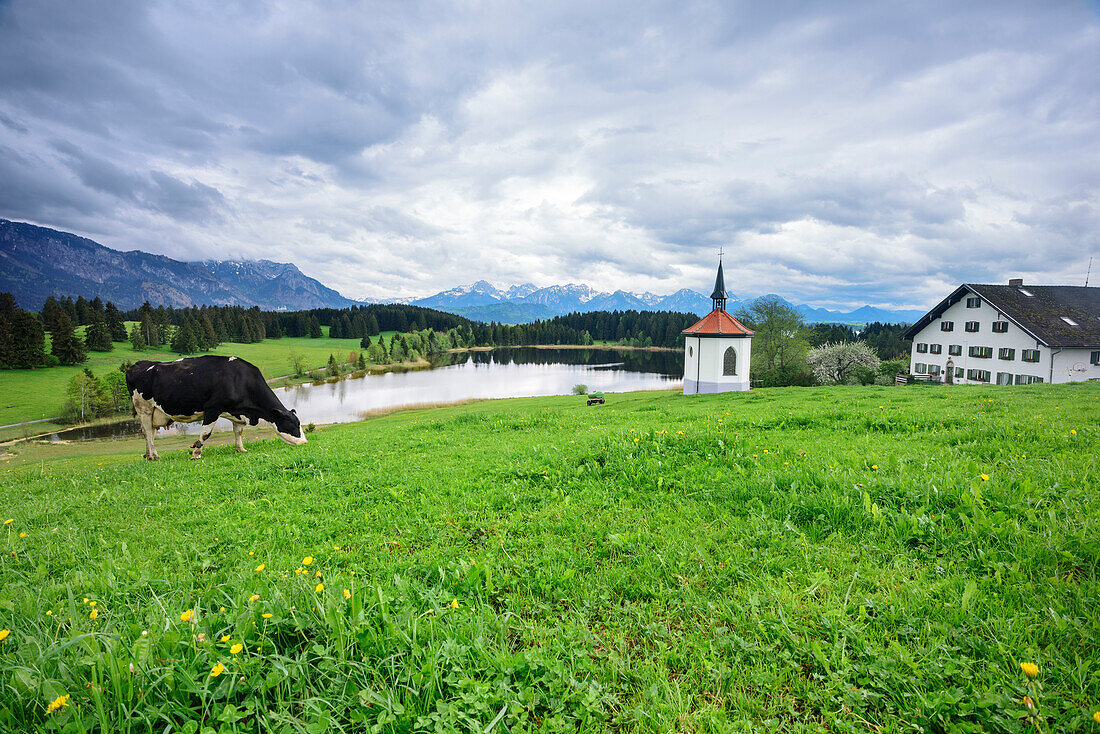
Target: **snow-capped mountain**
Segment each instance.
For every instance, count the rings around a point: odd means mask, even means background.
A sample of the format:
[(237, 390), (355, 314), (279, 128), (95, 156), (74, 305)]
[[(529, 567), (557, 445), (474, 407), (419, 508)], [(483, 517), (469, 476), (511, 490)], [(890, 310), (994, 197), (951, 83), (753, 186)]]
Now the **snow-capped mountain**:
[[(704, 315), (712, 309), (711, 299), (702, 293), (689, 289), (682, 289), (663, 297), (649, 292), (630, 292), (619, 290), (612, 293), (600, 292), (585, 284), (574, 283), (538, 288), (529, 283), (500, 289), (483, 280), (473, 284), (461, 286), (424, 298), (404, 302), (451, 312), (476, 320), (509, 323), (522, 323), (574, 312), (629, 310), (670, 311)], [(888, 322), (912, 322), (924, 314), (914, 311), (894, 311), (866, 305), (851, 312), (842, 312), (802, 305), (796, 306), (783, 298), (779, 300), (799, 311), (808, 323), (842, 323), (858, 325), (875, 321)], [(739, 298), (731, 292), (725, 308), (732, 313), (748, 303), (753, 298)]]

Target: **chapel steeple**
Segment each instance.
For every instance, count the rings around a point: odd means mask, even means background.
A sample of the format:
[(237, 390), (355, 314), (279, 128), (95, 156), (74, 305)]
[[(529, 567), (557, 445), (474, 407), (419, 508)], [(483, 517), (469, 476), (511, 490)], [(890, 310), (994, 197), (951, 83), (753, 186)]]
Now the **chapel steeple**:
[(721, 255), (717, 273), (714, 290), (711, 295), (714, 310), (724, 310), (726, 301), (728, 296), (724, 283), (724, 278)]

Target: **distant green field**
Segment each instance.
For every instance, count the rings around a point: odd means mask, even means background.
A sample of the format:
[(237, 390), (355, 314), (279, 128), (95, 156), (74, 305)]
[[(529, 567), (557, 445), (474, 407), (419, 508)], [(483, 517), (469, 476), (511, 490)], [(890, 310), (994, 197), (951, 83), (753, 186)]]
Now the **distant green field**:
[[(115, 369), (123, 362), (144, 359), (164, 361), (177, 359), (181, 356), (163, 348), (135, 353), (129, 342), (116, 342), (112, 352), (89, 352), (89, 360), (81, 365), (33, 370), (0, 370), (0, 425), (58, 416), (65, 399), (65, 390), (71, 378), (86, 366), (98, 376)], [(288, 337), (251, 344), (225, 343), (208, 353), (238, 356), (257, 365), (268, 379), (292, 372), (289, 358), (291, 350), (303, 354), (312, 367), (324, 367), (330, 353), (342, 361), (351, 351), (360, 352), (358, 339), (327, 339), (328, 327), (322, 327), (325, 336), (318, 339)], [(0, 432), (0, 440), (19, 435), (25, 430), (35, 434), (48, 428), (41, 426), (31, 426), (24, 429), (10, 429)], [(389, 339), (394, 332), (383, 332)]]
[(1100, 384), (1019, 387), (793, 388), (693, 397), (667, 392), (608, 395), (607, 405), (588, 408), (580, 397), (487, 401), (441, 409), (401, 411), (360, 423), (323, 428), (302, 448), (263, 439), (238, 456), (225, 435), (195, 463), (179, 450), (187, 438), (168, 439), (159, 462), (143, 462), (139, 441), (73, 446), (19, 445), (0, 464), (0, 575), (0, 730), (383, 732), (440, 731), (1089, 732), (1100, 701)]

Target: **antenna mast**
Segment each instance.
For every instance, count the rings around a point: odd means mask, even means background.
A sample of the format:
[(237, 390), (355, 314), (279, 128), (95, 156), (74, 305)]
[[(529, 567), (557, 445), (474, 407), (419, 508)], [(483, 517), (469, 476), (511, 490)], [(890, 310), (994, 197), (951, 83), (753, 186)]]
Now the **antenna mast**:
[(1086, 277), (1085, 284), (1086, 288), (1088, 285), (1089, 277), (1091, 273), (1091, 266), (1093, 258), (1090, 255), (1090, 258), (1087, 272)]

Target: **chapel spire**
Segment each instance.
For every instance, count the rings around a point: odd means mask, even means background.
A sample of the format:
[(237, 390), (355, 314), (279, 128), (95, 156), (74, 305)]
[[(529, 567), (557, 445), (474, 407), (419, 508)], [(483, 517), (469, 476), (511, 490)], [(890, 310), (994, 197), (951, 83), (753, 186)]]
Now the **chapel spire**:
[(726, 301), (728, 297), (724, 282), (724, 277), (721, 256), (721, 254), (716, 278), (714, 290), (710, 296), (712, 300), (714, 309), (719, 310), (724, 310)]

